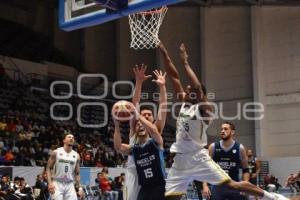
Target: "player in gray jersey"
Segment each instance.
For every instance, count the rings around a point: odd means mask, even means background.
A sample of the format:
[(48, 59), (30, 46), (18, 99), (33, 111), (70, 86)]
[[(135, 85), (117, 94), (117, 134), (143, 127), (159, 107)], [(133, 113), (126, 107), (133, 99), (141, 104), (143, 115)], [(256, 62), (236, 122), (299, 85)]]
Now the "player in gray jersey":
[(63, 140), (64, 146), (56, 149), (50, 155), (47, 166), (46, 171), (47, 169), (48, 183), (48, 189), (51, 195), (51, 200), (77, 200), (77, 195), (75, 189), (74, 184), (79, 187), (80, 183), (80, 169), (79, 165), (80, 161), (80, 157), (78, 153), (73, 150), (72, 148), (75, 142), (73, 134), (65, 134)]

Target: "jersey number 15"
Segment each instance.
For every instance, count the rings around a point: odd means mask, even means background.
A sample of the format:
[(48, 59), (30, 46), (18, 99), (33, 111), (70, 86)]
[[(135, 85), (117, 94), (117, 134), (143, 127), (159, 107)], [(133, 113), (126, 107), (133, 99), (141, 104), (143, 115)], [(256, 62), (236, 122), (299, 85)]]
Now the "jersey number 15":
[(146, 169), (144, 170), (145, 176), (147, 179), (153, 177), (153, 173), (151, 168)]

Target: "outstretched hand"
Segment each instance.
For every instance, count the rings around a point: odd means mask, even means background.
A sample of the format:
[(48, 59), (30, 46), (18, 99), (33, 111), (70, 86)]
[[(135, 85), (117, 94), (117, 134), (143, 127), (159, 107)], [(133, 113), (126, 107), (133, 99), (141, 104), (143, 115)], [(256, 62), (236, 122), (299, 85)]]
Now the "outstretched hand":
[(156, 78), (156, 79), (151, 80), (154, 82), (159, 86), (164, 86), (166, 81), (165, 82), (166, 72), (164, 73), (160, 70), (156, 70), (152, 72), (155, 74)]
[(187, 61), (188, 57), (188, 56), (185, 45), (184, 44), (183, 42), (182, 45), (181, 43), (179, 50), (180, 48), (180, 56), (183, 61)]
[(145, 75), (145, 72), (147, 68), (147, 65), (142, 64), (139, 66), (140, 65), (136, 65), (133, 69), (133, 73), (134, 71), (136, 81), (140, 81), (142, 82), (150, 78), (151, 77), (153, 76), (151, 75)]

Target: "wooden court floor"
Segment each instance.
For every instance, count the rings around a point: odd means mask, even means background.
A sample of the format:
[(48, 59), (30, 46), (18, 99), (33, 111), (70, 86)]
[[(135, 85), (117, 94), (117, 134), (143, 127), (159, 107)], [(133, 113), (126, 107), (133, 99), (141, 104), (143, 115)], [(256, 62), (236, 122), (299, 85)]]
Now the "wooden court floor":
[(300, 200), (300, 196), (299, 195), (297, 196), (288, 197), (292, 200)]

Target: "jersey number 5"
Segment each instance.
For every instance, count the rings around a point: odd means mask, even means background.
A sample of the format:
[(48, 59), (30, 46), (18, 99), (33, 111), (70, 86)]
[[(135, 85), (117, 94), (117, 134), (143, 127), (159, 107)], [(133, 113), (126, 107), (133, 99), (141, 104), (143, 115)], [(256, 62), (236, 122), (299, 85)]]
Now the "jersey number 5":
[(144, 170), (145, 176), (147, 179), (153, 177), (153, 173), (151, 168), (146, 169)]

